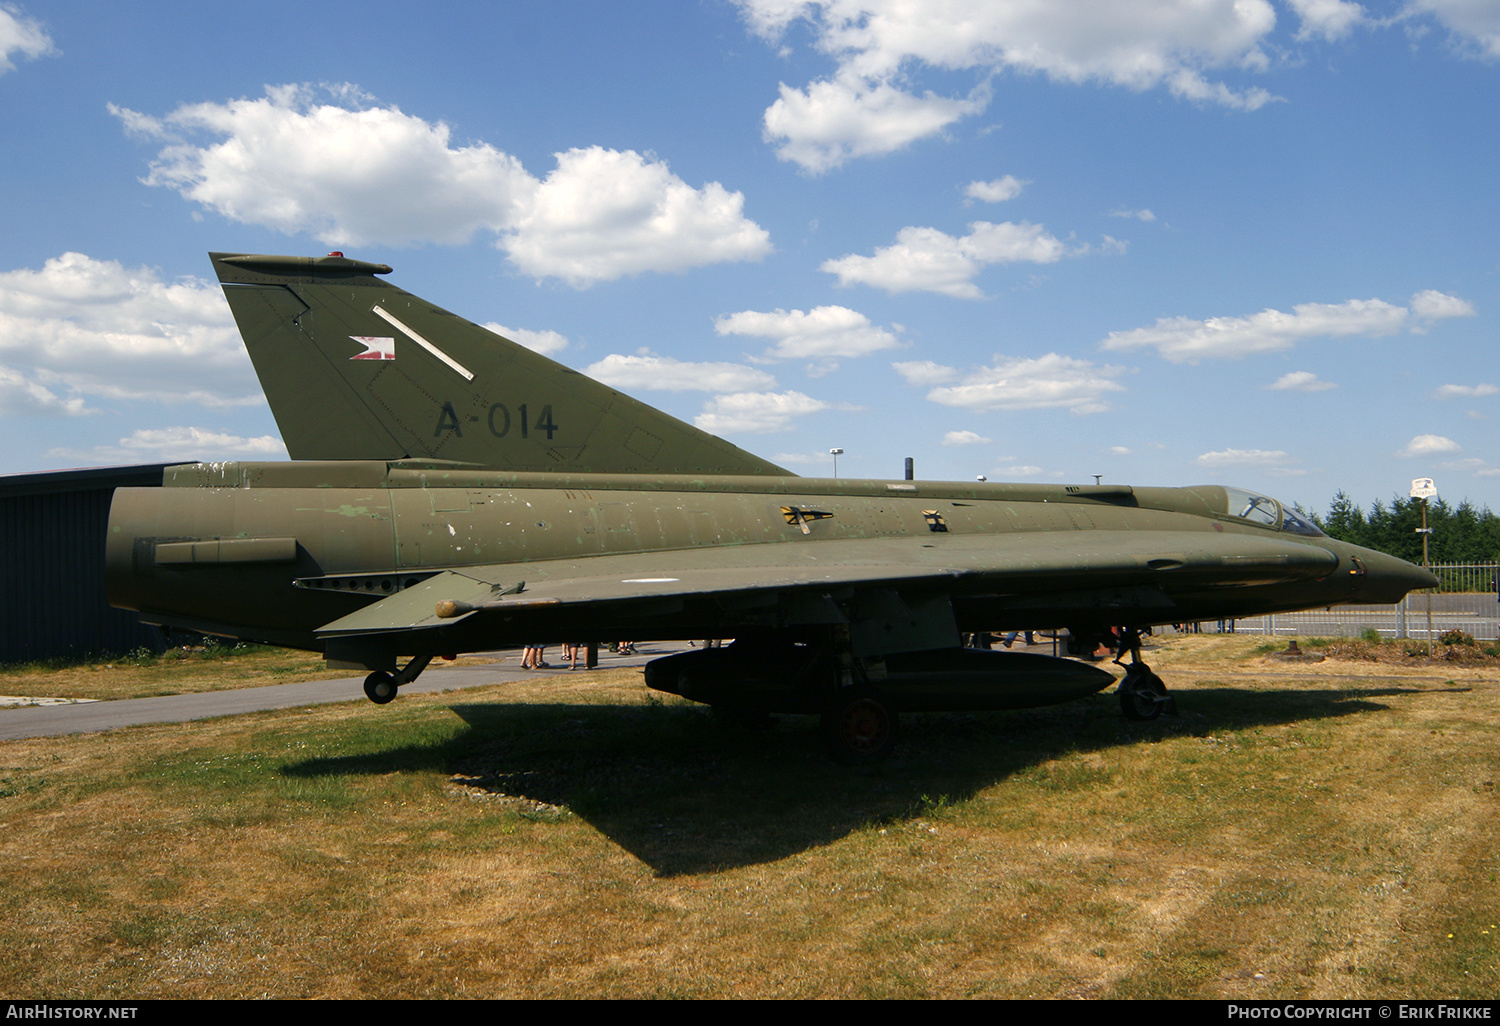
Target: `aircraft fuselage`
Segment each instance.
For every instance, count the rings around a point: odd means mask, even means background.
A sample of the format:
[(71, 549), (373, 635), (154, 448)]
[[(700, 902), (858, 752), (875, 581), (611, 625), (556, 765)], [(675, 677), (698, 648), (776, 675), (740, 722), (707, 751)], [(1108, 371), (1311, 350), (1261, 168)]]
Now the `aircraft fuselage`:
[[(446, 570), (481, 565), (546, 566), (610, 554), (661, 554), (675, 565), (701, 563), (709, 572), (723, 560), (773, 554), (827, 567), (871, 558), (872, 543), (908, 562), (951, 571), (947, 594), (958, 631), (1132, 626), (1238, 617), (1346, 603), (1392, 602), (1431, 579), (1403, 561), (1312, 533), (1293, 533), (1291, 513), (1261, 524), (1227, 512), (1221, 487), (1159, 488), (613, 474), (542, 475), (365, 461), (191, 464), (168, 469), (164, 488), (118, 490), (110, 516), (108, 559), (109, 599), (150, 621), (315, 650), (326, 648), (318, 628)], [(400, 654), (460, 651), (576, 636), (598, 640), (736, 636), (743, 631), (798, 622), (785, 603), (735, 602), (705, 594), (702, 599), (661, 606), (624, 602), (591, 610), (585, 623), (570, 609), (533, 611), (509, 633), (503, 621), (458, 623), (401, 637)], [(1002, 547), (1009, 554), (1004, 581), (983, 571)]]

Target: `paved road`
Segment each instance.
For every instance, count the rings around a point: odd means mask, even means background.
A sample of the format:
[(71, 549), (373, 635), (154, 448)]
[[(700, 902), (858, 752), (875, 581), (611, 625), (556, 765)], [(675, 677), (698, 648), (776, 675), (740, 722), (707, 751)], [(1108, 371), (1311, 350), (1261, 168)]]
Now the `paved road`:
[[(1365, 628), (1374, 627), (1386, 638), (1403, 637), (1425, 640), (1427, 634), (1426, 595), (1409, 596), (1403, 622), (1401, 606), (1336, 606), (1329, 610), (1317, 610), (1275, 615), (1271, 620), (1275, 635), (1358, 636)], [(1432, 595), (1433, 635), (1454, 629), (1462, 630), (1477, 639), (1492, 640), (1500, 636), (1500, 605), (1492, 593)], [(1236, 633), (1269, 634), (1265, 617), (1237, 620)], [(1212, 630), (1215, 626), (1208, 622), (1203, 629)]]
[[(0, 709), (0, 740), (100, 731), (148, 723), (179, 722), (276, 709), (348, 701), (365, 701), (362, 676), (243, 689), (68, 705), (37, 706)], [(402, 688), (403, 693), (427, 693), (533, 679), (543, 675), (569, 675), (567, 668), (520, 670), (516, 653), (495, 653), (507, 662), (469, 666), (452, 666), (423, 673), (415, 682)], [(622, 657), (600, 650), (599, 667), (603, 668), (641, 665), (655, 657), (688, 648), (687, 643), (641, 643), (639, 655)]]

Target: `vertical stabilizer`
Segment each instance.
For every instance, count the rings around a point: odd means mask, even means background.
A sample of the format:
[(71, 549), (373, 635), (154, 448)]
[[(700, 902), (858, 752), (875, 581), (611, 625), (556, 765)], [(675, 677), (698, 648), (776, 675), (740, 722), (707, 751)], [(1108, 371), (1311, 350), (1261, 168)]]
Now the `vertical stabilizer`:
[(790, 472), (380, 280), (392, 268), (331, 255), (319, 258), (212, 253), (211, 258), (290, 455), (299, 460), (434, 458), (518, 471), (628, 473), (685, 473), (792, 476)]

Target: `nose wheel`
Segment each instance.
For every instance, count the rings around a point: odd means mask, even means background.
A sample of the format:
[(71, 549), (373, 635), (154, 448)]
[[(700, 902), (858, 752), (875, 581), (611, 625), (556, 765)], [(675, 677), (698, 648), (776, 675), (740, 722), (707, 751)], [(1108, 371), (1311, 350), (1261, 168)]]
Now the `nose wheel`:
[(395, 673), (377, 670), (368, 675), (363, 685), (366, 696), (374, 703), (381, 705), (390, 703), (397, 695), (399, 687), (415, 680), (431, 661), (432, 655), (414, 657), (405, 667)]
[(364, 682), (364, 690), (367, 697), (375, 704), (386, 704), (390, 702), (397, 696), (398, 688), (394, 674), (384, 671), (375, 671), (368, 675)]

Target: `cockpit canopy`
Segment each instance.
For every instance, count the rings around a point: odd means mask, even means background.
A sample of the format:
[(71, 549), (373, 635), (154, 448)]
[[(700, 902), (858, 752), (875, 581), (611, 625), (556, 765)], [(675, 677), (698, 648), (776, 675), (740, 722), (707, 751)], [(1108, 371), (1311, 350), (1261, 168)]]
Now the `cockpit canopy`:
[(1323, 536), (1323, 532), (1308, 519), (1287, 508), (1276, 499), (1234, 487), (1224, 487), (1225, 504), (1220, 510), (1229, 516), (1239, 518), (1258, 525), (1275, 528), (1294, 534), (1317, 537)]

